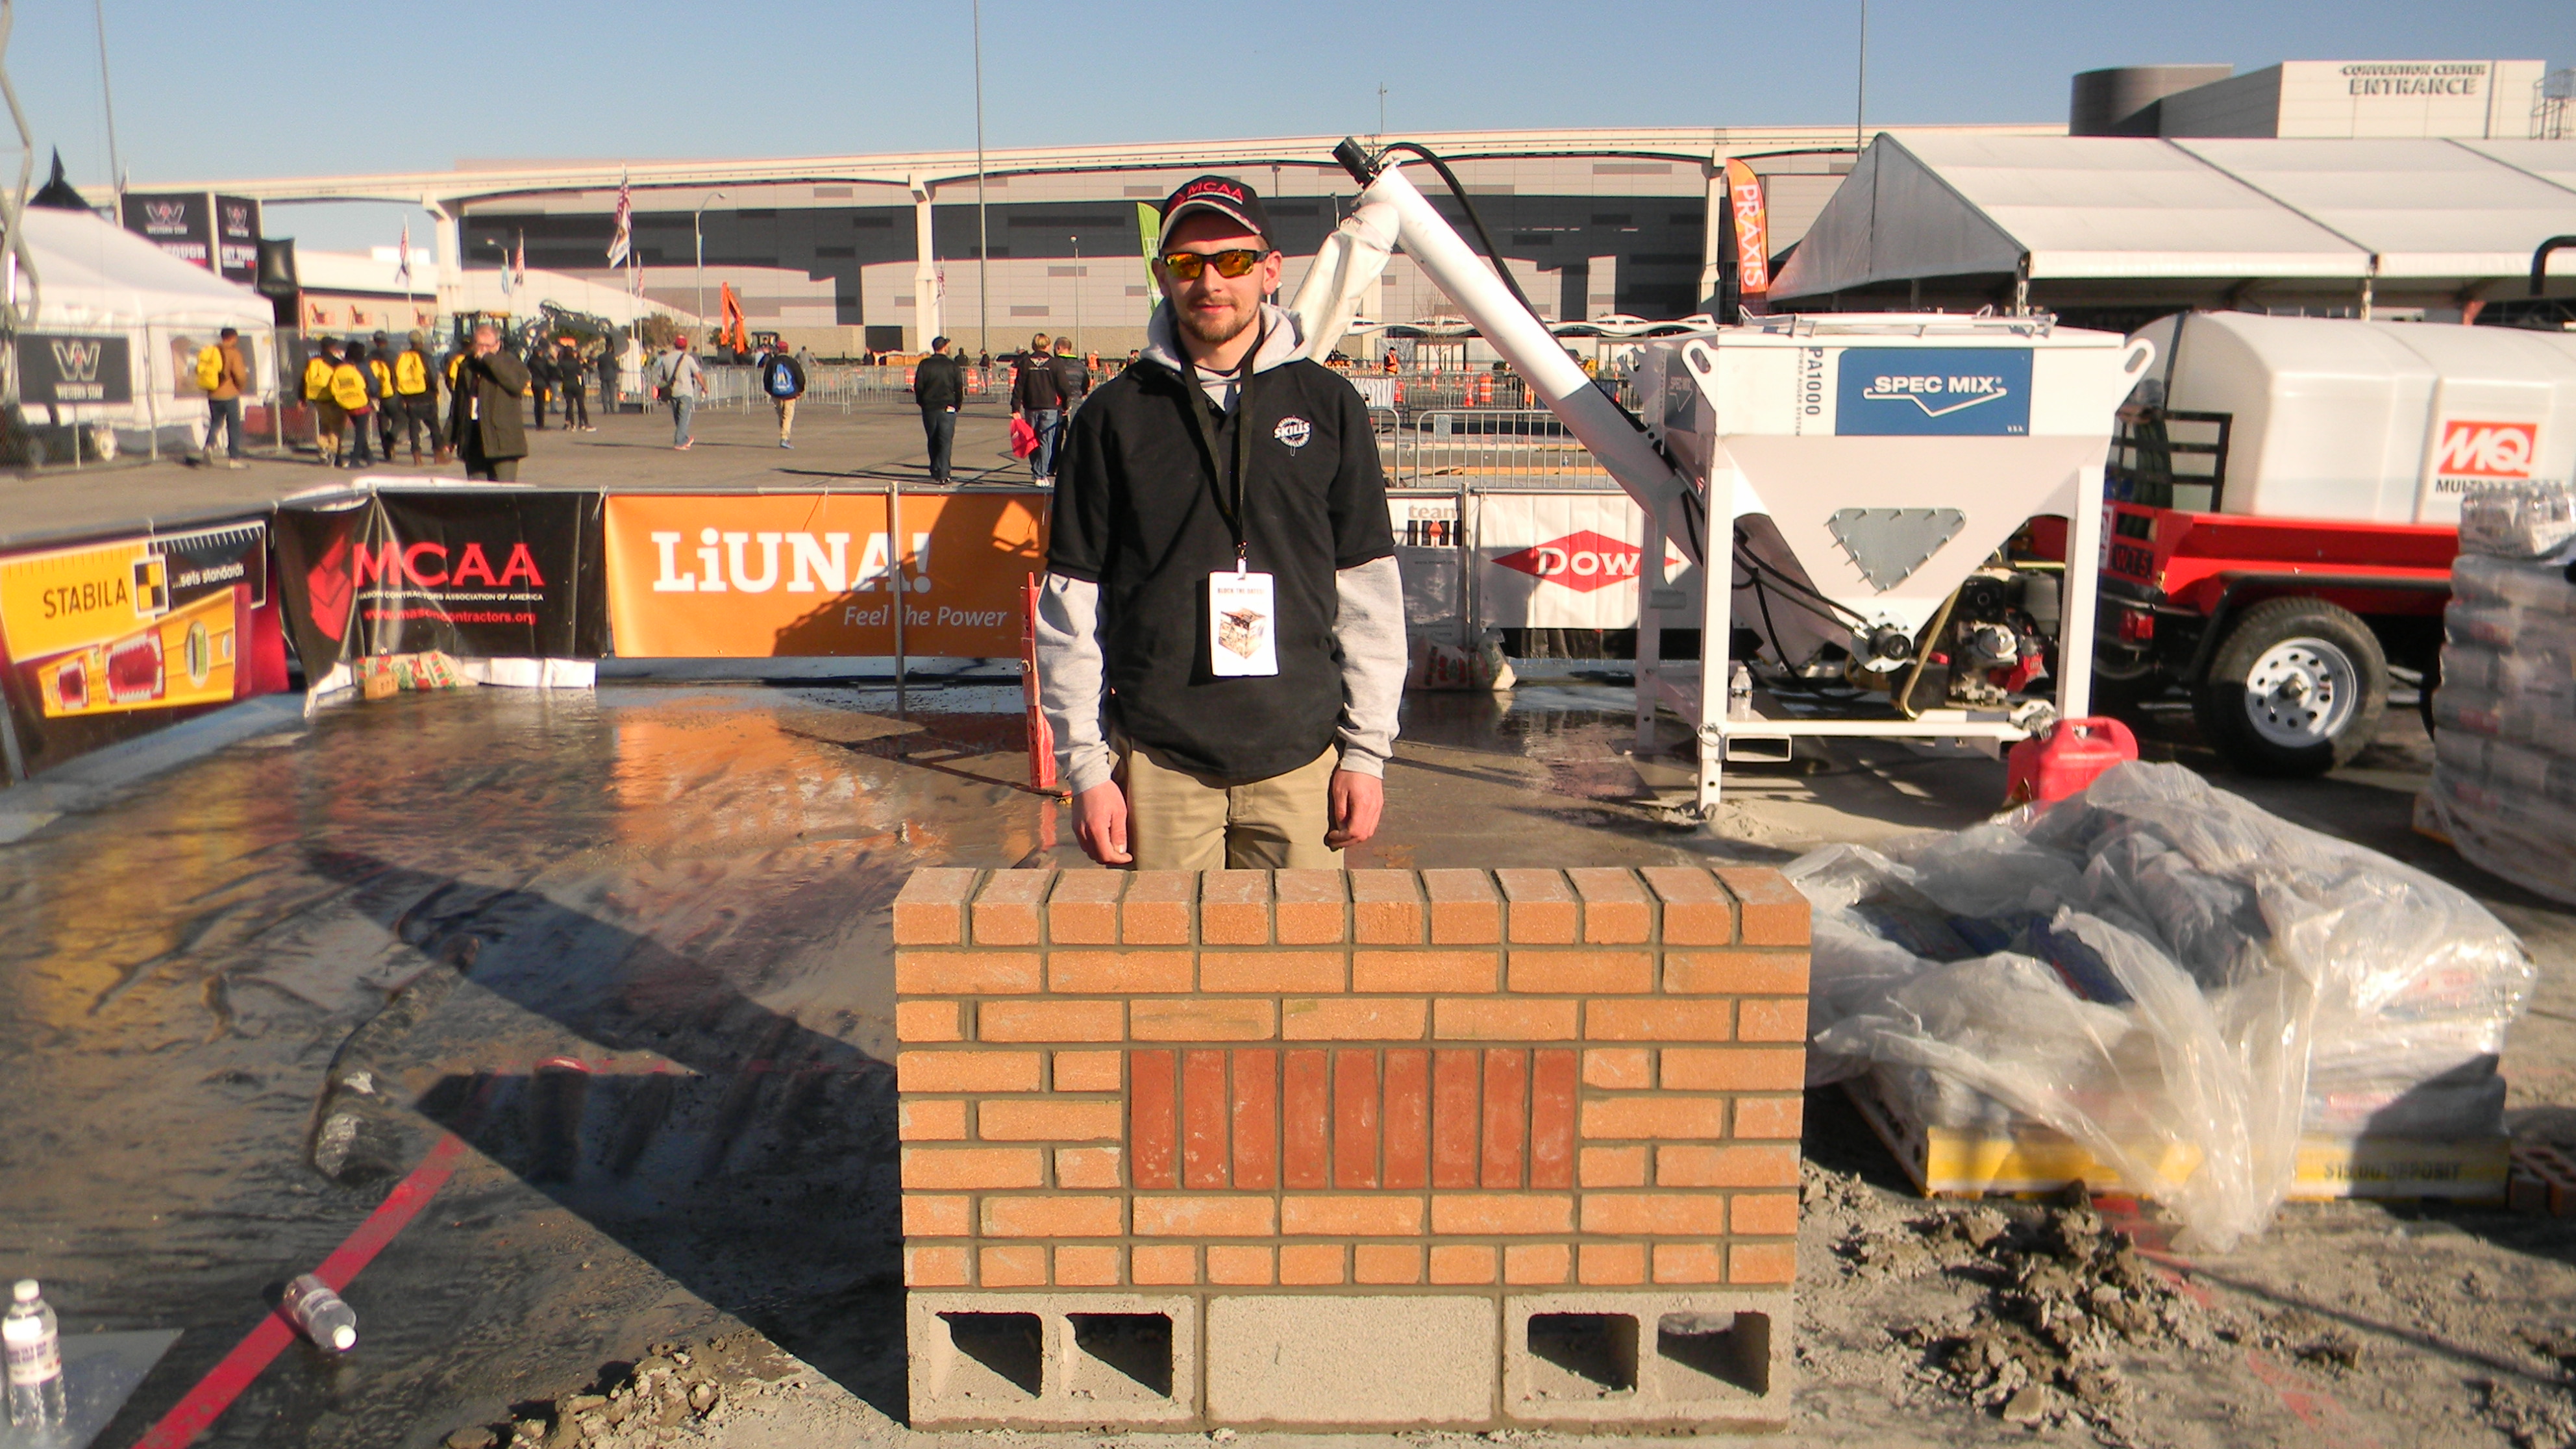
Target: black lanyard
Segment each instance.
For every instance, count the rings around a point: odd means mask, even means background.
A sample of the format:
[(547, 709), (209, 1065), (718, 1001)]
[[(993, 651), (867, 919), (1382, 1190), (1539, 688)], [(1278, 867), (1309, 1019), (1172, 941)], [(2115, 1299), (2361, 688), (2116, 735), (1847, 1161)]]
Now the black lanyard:
[(1184, 404), (1192, 419), (1212, 475), (1214, 497), (1221, 515), (1232, 529), (1237, 545), (1237, 564), (1240, 571), (1249, 553), (1245, 513), (1246, 485), (1250, 462), (1252, 424), (1249, 416), (1256, 362), (1267, 335), (1266, 320), (1253, 346), (1230, 376), (1238, 382), (1234, 418), (1237, 430), (1232, 471), (1233, 496), (1230, 505), (1226, 495), (1226, 479), (1215, 427), (1208, 418), (1211, 405), (1198, 381), (1196, 364), (1184, 357)]

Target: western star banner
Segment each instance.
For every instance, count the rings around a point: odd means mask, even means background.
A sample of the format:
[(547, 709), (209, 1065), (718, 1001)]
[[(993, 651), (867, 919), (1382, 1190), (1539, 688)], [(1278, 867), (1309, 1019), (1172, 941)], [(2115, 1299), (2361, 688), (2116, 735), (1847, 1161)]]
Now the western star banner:
[(127, 404), (133, 400), (132, 363), (129, 339), (122, 335), (21, 333), (16, 339), (20, 395), (25, 403), (54, 405)]
[(905, 601), (903, 649), (908, 656), (1016, 658), (1021, 646), (1020, 590), (1029, 574), (1043, 571), (1046, 494), (1012, 493), (906, 495), (900, 531), (889, 527), (889, 500), (884, 494), (725, 496), (624, 495), (607, 499), (605, 531), (609, 605), (617, 651), (621, 657), (891, 656), (895, 653), (893, 587), (899, 564)]
[(267, 526), (262, 519), (184, 532), (137, 536), (0, 558), (0, 646), (5, 644), (7, 699), (31, 773), (96, 748), (287, 684), (282, 638), (268, 590)]
[(212, 196), (206, 193), (152, 193), (130, 192), (123, 197), (123, 223), (126, 229), (148, 238), (170, 255), (211, 271), (216, 269), (216, 260)]

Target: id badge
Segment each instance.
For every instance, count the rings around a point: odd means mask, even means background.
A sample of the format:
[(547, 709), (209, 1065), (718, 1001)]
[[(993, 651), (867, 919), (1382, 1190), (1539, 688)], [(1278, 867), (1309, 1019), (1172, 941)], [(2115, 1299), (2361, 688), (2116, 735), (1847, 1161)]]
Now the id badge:
[(1211, 673), (1218, 677), (1270, 676), (1278, 674), (1273, 576), (1263, 572), (1218, 571), (1208, 578), (1211, 630)]

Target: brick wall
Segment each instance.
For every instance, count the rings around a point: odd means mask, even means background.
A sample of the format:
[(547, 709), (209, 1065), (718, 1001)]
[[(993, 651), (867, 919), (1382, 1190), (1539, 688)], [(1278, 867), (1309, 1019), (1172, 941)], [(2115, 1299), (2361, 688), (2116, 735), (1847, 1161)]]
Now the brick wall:
[(1793, 1278), (1809, 926), (1806, 901), (1768, 869), (1108, 872), (925, 870), (895, 901), (906, 1280), (915, 1293), (1158, 1296), (1200, 1303), (1213, 1295), (1511, 1295), (1784, 1290)]

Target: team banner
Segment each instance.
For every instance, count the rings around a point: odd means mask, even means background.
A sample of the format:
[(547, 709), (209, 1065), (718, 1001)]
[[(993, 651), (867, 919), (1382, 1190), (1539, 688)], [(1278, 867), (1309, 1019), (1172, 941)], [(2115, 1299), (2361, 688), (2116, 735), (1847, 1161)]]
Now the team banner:
[[(1571, 494), (1481, 494), (1473, 499), (1478, 624), (1482, 627), (1525, 628), (1626, 629), (1639, 621), (1639, 577), (1644, 527), (1642, 511), (1622, 492)], [(1667, 542), (1667, 567), (1691, 600), (1697, 598), (1698, 570), (1683, 571), (1682, 555)]]
[(286, 685), (285, 656), (276, 612), (269, 604), (266, 522), (247, 521), (190, 531), (142, 535), (0, 558), (0, 657), (4, 657), (7, 702), (31, 773), (83, 753)]
[(1017, 658), (1021, 642), (1019, 591), (1030, 573), (1044, 572), (1045, 494), (1033, 492), (908, 495), (901, 500), (901, 529), (889, 527), (891, 500), (884, 494), (723, 496), (623, 495), (607, 499), (605, 528), (609, 612), (620, 657), (892, 656), (895, 652), (894, 586), (899, 566), (904, 603), (904, 652), (910, 656)]

